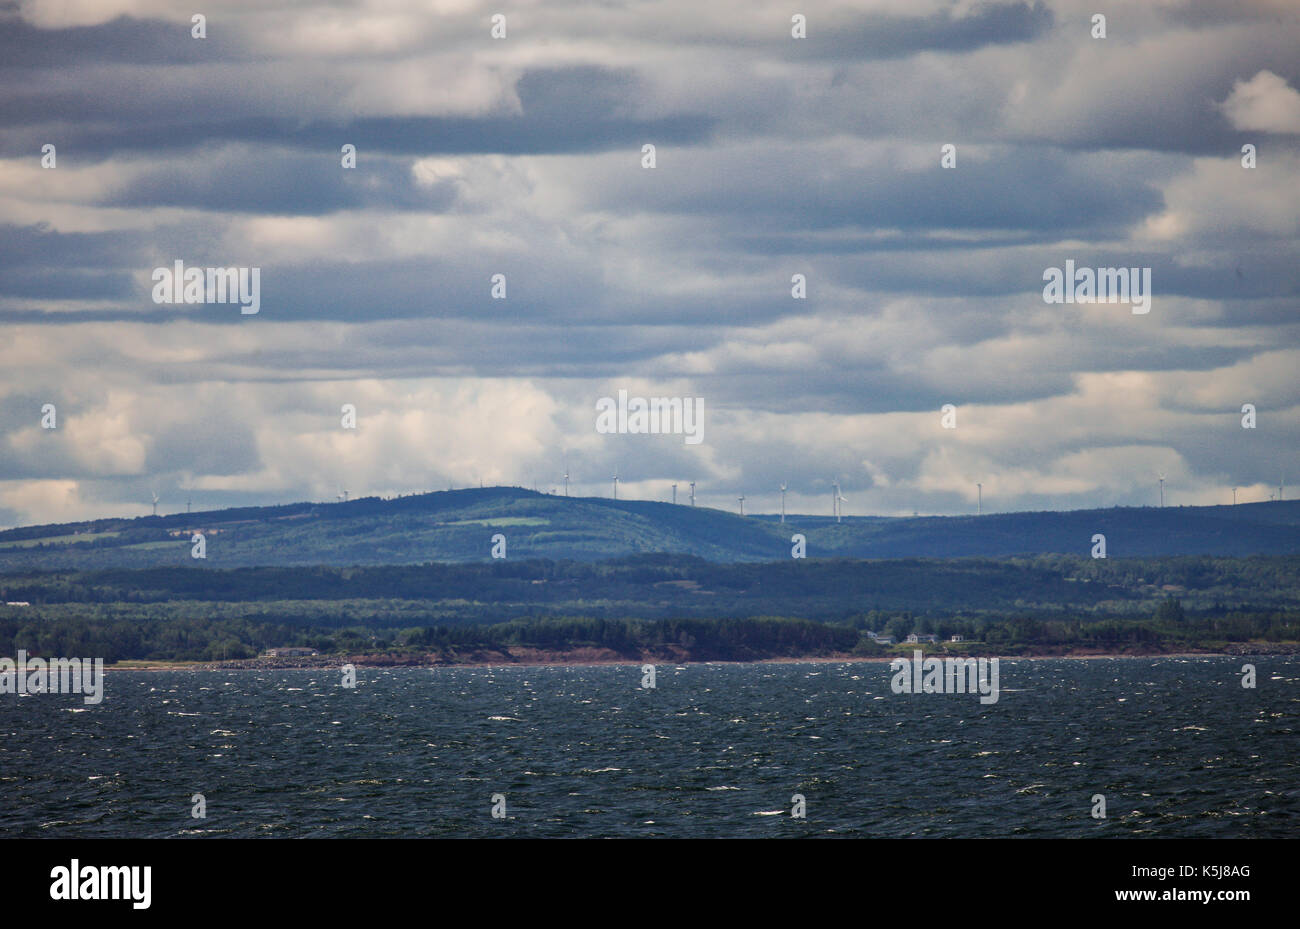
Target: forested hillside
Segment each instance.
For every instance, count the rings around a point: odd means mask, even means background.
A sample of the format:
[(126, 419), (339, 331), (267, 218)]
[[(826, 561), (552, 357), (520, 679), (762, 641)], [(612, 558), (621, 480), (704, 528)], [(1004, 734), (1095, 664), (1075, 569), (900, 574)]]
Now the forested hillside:
[(514, 488), (489, 488), (326, 504), (300, 504), (21, 528), (0, 532), (0, 574), (37, 569), (77, 570), (192, 565), (192, 537), (202, 532), (207, 555), (200, 564), (214, 568), (279, 565), (390, 565), (490, 561), (494, 535), (504, 536), (507, 561), (538, 559), (593, 561), (645, 553), (689, 554), (717, 562), (771, 562), (789, 558), (795, 533), (805, 536), (808, 557), (866, 559), (993, 557), (1047, 553), (1089, 555), (1095, 534), (1105, 535), (1108, 558), (1184, 555), (1300, 554), (1300, 501), (1213, 507), (1127, 508), (1063, 512), (989, 514), (977, 517), (847, 517), (838, 524), (831, 517), (791, 515), (783, 526), (773, 516), (748, 517), (713, 509), (644, 501), (552, 496)]
[[(96, 654), (112, 659), (243, 659), (277, 646), (306, 646), (332, 653), (424, 654), (523, 645), (546, 648), (625, 647), (633, 651), (688, 640), (705, 648), (693, 657), (726, 658), (726, 641), (736, 645), (732, 658), (854, 650), (862, 655), (887, 653), (865, 634), (963, 636), (962, 650), (1044, 648), (1220, 648), (1246, 642), (1288, 643), (1300, 637), (1300, 557), (1116, 559), (1046, 556), (1032, 558), (874, 561), (835, 559), (717, 565), (691, 556), (645, 555), (598, 563), (538, 561), (410, 566), (210, 569), (193, 566), (67, 573), (43, 572), (0, 577), (0, 599), (26, 604), (0, 606), (0, 653), (22, 647), (35, 654)], [(824, 634), (809, 632), (809, 621), (832, 628)]]

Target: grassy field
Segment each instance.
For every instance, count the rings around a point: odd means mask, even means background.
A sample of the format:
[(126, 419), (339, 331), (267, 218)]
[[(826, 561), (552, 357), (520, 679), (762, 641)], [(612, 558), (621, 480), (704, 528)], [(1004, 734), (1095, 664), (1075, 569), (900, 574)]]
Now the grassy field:
[(91, 542), (102, 539), (116, 538), (122, 535), (121, 531), (107, 531), (103, 532), (90, 532), (67, 534), (59, 534), (34, 538), (0, 542), (0, 549), (23, 548), (30, 548), (42, 545), (68, 545)]

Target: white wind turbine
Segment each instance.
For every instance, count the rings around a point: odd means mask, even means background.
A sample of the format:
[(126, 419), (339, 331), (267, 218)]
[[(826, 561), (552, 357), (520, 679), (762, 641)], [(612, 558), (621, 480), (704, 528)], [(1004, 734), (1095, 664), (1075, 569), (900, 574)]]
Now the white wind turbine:
[(157, 507), (159, 500), (159, 498), (156, 491), (151, 491), (152, 501), (152, 515), (156, 517), (157, 515)]
[(744, 502), (745, 498), (742, 494), (738, 498), (740, 510), (740, 516), (744, 517)]
[(843, 514), (843, 508), (842, 504), (848, 501), (839, 493), (839, 489), (837, 485), (837, 502), (839, 505), (839, 512), (837, 516), (837, 522), (839, 522)]
[(694, 481), (689, 482), (690, 490), (690, 504), (693, 508), (695, 505), (695, 492), (696, 482)]
[(784, 482), (780, 484), (781, 498), (781, 508), (780, 523), (784, 525), (785, 519), (785, 502), (787, 486)]
[(837, 481), (832, 481), (833, 493), (833, 515), (838, 524), (841, 520), (840, 507), (839, 505), (842, 498), (840, 492), (840, 487)]
[(618, 498), (618, 490), (619, 478), (616, 472), (613, 477), (613, 497), (616, 501)]
[(1164, 506), (1164, 485), (1166, 477), (1164, 473), (1158, 473), (1159, 487), (1160, 494), (1159, 499), (1159, 505), (1162, 509)]
[(678, 485), (677, 482), (673, 482), (671, 486), (672, 488), (672, 503), (676, 506), (677, 496), (677, 489)]

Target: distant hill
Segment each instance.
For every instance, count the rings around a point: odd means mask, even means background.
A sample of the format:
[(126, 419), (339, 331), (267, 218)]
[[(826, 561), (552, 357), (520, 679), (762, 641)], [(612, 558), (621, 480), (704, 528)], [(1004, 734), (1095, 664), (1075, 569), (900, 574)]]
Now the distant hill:
[[(1105, 534), (1109, 558), (1197, 555), (1300, 554), (1300, 501), (1205, 507), (1127, 508), (954, 517), (847, 517), (839, 524), (829, 517), (789, 515), (783, 527), (774, 516), (741, 516), (713, 509), (655, 502), (555, 496), (516, 488), (488, 488), (439, 492), (388, 499), (364, 498), (342, 503), (307, 503), (18, 528), (0, 532), (0, 574), (38, 569), (81, 570), (182, 565), (216, 567), (409, 564), (488, 561), (494, 533), (505, 535), (508, 559), (602, 560), (644, 553), (681, 553), (721, 563), (788, 560), (794, 532), (806, 536), (808, 557), (868, 559), (990, 557), (1042, 554), (1089, 555), (1094, 533)], [(204, 532), (208, 557), (200, 563), (189, 557), (193, 532)]]

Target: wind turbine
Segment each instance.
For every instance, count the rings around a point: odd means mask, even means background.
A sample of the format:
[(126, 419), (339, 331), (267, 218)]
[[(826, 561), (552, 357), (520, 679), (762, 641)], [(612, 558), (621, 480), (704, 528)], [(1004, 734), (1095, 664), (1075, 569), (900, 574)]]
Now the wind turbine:
[(677, 498), (677, 489), (678, 485), (675, 481), (672, 485), (672, 502), (675, 506)]
[(837, 522), (839, 522), (841, 517), (843, 513), (843, 509), (842, 504), (848, 500), (838, 493), (838, 486), (837, 488), (837, 501), (840, 505), (839, 509), (839, 513), (837, 516)]
[(690, 484), (690, 504), (693, 508), (695, 505), (695, 492), (696, 482), (692, 481)]
[(152, 515), (156, 517), (157, 515), (157, 507), (159, 500), (159, 498), (155, 491), (151, 491), (153, 508)]
[(186, 508), (186, 512), (188, 515), (191, 511), (192, 498), (187, 496)]
[(833, 490), (833, 514), (837, 523), (841, 521), (839, 504), (841, 499), (840, 491), (840, 487), (837, 481), (832, 482)]
[(982, 515), (982, 483), (977, 481), (977, 515)]
[(780, 523), (784, 525), (785, 519), (785, 499), (787, 487), (786, 483), (782, 482), (780, 486), (781, 494), (781, 510)]
[(742, 494), (738, 497), (740, 509), (740, 514), (743, 518), (744, 514), (744, 506), (743, 506), (745, 498)]
[(1232, 488), (1233, 498), (1233, 506), (1237, 505), (1237, 487)]
[(1161, 473), (1158, 473), (1160, 492), (1160, 507), (1164, 508), (1164, 490), (1165, 474)]
[(616, 472), (613, 477), (613, 499), (618, 500), (618, 495), (617, 497), (619, 478)]
[(564, 478), (565, 496), (568, 497), (569, 495), (569, 472), (566, 465), (566, 468), (564, 474)]

